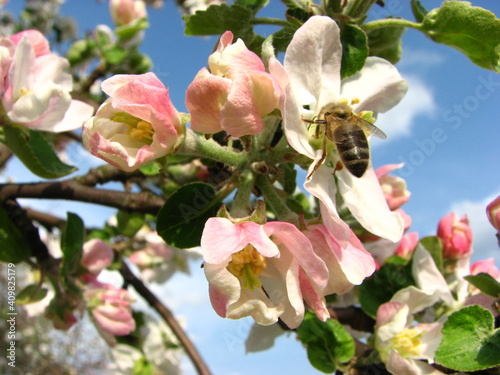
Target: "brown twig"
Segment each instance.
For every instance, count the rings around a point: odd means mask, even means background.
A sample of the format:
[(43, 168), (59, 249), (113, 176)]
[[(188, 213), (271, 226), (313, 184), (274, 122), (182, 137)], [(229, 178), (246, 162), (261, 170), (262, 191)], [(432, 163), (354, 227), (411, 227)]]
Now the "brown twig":
[(163, 205), (164, 199), (158, 196), (148, 192), (141, 192), (135, 193), (103, 189), (97, 189), (81, 183), (74, 179), (60, 181), (36, 183), (16, 184), (0, 184), (0, 202), (4, 202), (9, 199), (16, 198), (61, 199), (79, 201), (113, 207), (123, 210), (154, 214), (155, 215)]
[(156, 310), (169, 326), (181, 344), (192, 361), (197, 370), (200, 375), (210, 375), (211, 373), (195, 347), (175, 318), (172, 313), (149, 289), (140, 279), (135, 276), (127, 265), (123, 261), (120, 272), (125, 281), (131, 284), (140, 295)]

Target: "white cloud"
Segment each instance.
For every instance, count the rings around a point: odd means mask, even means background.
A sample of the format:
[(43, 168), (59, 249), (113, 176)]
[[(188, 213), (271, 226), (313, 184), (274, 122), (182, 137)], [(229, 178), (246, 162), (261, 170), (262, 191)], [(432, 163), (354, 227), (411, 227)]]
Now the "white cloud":
[[(418, 122), (417, 118), (423, 116), (433, 117), (437, 109), (432, 89), (421, 79), (415, 76), (403, 76), (408, 82), (409, 89), (406, 95), (398, 105), (386, 113), (380, 114), (377, 119), (376, 125), (386, 133), (388, 137), (388, 142), (403, 136), (408, 136), (411, 132), (411, 127)], [(373, 142), (374, 146), (381, 143)], [(371, 141), (375, 141), (374, 137)]]
[(486, 212), (486, 206), (495, 198), (500, 194), (499, 192), (479, 201), (474, 201), (466, 200), (458, 202), (452, 204), (450, 211), (455, 213), (460, 216), (467, 214), (473, 234), (473, 243), (474, 253), (472, 256), (472, 261), (493, 257), (495, 260), (495, 264), (500, 268), (500, 250), (497, 242), (496, 231), (487, 219)]
[(445, 55), (425, 49), (426, 50), (406, 49), (403, 52), (402, 59), (398, 64), (398, 68), (402, 68), (404, 69), (409, 68), (411, 69), (418, 68), (420, 69), (430, 67), (434, 67), (445, 63), (446, 59)]

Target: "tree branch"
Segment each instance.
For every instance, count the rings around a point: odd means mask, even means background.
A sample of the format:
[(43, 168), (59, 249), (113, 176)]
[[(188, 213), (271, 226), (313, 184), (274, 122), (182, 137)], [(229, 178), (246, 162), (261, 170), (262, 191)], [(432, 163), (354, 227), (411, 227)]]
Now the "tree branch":
[(125, 262), (122, 262), (122, 266), (120, 272), (125, 281), (131, 284), (135, 289), (160, 315), (172, 330), (175, 335), (178, 339), (195, 366), (200, 375), (210, 375), (211, 373), (207, 366), (191, 341), (177, 321), (170, 310), (157, 298), (141, 280), (134, 275)]
[(37, 183), (15, 184), (0, 184), (0, 202), (4, 202), (9, 199), (18, 198), (57, 199), (63, 199), (98, 204), (117, 208), (121, 210), (148, 213), (155, 215), (163, 205), (164, 199), (158, 196), (148, 192), (143, 192), (135, 193), (103, 189), (92, 188), (73, 179), (60, 181)]

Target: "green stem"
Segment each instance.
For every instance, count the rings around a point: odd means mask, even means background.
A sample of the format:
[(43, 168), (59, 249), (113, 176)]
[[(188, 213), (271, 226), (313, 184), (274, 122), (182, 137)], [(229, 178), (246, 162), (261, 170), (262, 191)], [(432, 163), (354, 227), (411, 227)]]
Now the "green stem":
[(422, 31), (422, 25), (414, 22), (403, 19), (392, 18), (384, 19), (369, 22), (361, 26), (365, 31), (369, 31), (381, 28), (388, 27), (404, 27), (411, 28)]
[(282, 26), (286, 27), (291, 25), (288, 21), (276, 18), (268, 17), (257, 17), (259, 18), (255, 18), (252, 20), (252, 24), (260, 24), (269, 25)]
[(247, 171), (242, 177), (239, 184), (238, 189), (233, 201), (230, 212), (232, 217), (236, 218), (248, 216), (250, 212), (249, 211), (250, 203), (249, 203), (252, 190), (254, 186), (255, 180), (254, 173)]
[(279, 195), (270, 181), (268, 177), (260, 174), (257, 178), (257, 185), (263, 195), (265, 199), (266, 204), (268, 204), (276, 215), (279, 220), (293, 223), (297, 222), (297, 218), (295, 214), (290, 210), (283, 199)]
[(247, 156), (243, 153), (235, 152), (219, 144), (212, 139), (206, 139), (197, 135), (191, 130), (187, 128), (184, 141), (179, 147), (177, 151), (180, 154), (192, 155), (205, 158), (209, 158), (223, 163), (227, 165), (239, 168), (243, 168), (247, 163)]

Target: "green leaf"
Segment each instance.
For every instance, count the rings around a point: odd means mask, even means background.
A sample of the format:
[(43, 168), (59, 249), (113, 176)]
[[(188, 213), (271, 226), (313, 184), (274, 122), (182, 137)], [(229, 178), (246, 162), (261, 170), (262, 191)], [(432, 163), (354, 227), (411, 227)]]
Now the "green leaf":
[(278, 31), (273, 34), (273, 45), (275, 48), (277, 52), (285, 52), (292, 39), (295, 32), (298, 28), (299, 27), (295, 27), (291, 26), (289, 27), (285, 27)]
[(413, 14), (417, 22), (422, 22), (427, 14), (428, 12), (422, 4), (421, 4), (420, 0), (411, 0), (411, 5)]
[(377, 56), (385, 59), (394, 64), (400, 60), (402, 53), (402, 41), (401, 39), (406, 29), (402, 27), (387, 27), (383, 28), (371, 30), (367, 34), (368, 38), (369, 54), (371, 56)]
[(193, 15), (185, 16), (185, 34), (189, 36), (212, 35), (220, 35), (228, 30), (232, 31), (235, 37), (245, 35), (253, 28), (250, 21), (253, 17), (253, 13), (250, 9), (237, 4), (230, 6), (226, 4), (212, 5), (203, 11), (198, 11)]
[(436, 236), (428, 236), (423, 238), (419, 241), (422, 245), (431, 255), (436, 265), (441, 273), (443, 273), (443, 249), (441, 240)]
[(16, 297), (16, 303), (22, 305), (26, 304), (33, 303), (40, 301), (46, 297), (48, 290), (45, 288), (40, 288), (40, 285), (34, 284), (30, 284), (23, 289)]
[(365, 61), (368, 56), (368, 51), (367, 36), (363, 30), (357, 26), (350, 24), (345, 24), (341, 31), (340, 37), (342, 45), (341, 78), (345, 78), (350, 76), (361, 70), (364, 65)]
[(68, 212), (67, 215), (67, 219), (65, 227), (61, 237), (61, 249), (63, 254), (63, 258), (61, 270), (61, 275), (67, 276), (73, 274), (79, 269), (85, 233), (84, 223), (80, 217), (74, 213)]
[(216, 194), (212, 186), (204, 183), (192, 183), (183, 186), (178, 189), (169, 198), (161, 209), (157, 217), (157, 232), (168, 244), (180, 248), (189, 248), (199, 246), (202, 232), (206, 221), (211, 217), (216, 216), (220, 203), (216, 199)]
[(500, 283), (496, 280), (489, 274), (485, 273), (478, 273), (480, 274), (465, 276), (464, 279), (466, 280), (484, 293), (488, 295), (492, 296), (496, 298), (500, 298)]
[(269, 2), (269, 0), (236, 0), (235, 3), (236, 4), (249, 8), (255, 13), (259, 10), (266, 6)]
[(435, 354), (435, 359), (437, 363), (457, 371), (475, 371), (487, 369), (500, 365), (500, 333), (499, 329), (494, 329), (494, 316), (487, 310), (478, 305), (473, 305), (464, 308), (450, 315), (444, 325), (442, 331), (443, 336), (442, 341)]
[(31, 255), (31, 249), (26, 243), (21, 232), (11, 220), (6, 210), (0, 205), (0, 262), (11, 263), (18, 263), (29, 258)]
[(139, 32), (149, 27), (148, 23), (147, 18), (142, 18), (134, 21), (128, 24), (122, 25), (115, 29), (115, 33), (118, 37), (121, 42), (129, 40), (133, 38)]
[(120, 233), (125, 236), (129, 237), (133, 237), (141, 228), (144, 224), (145, 221), (144, 214), (138, 213), (134, 213), (136, 212), (131, 213), (123, 211), (119, 211), (117, 214), (117, 228)]
[(40, 177), (48, 179), (60, 178), (69, 174), (77, 169), (62, 162), (61, 162), (51, 146), (39, 131), (30, 130), (24, 131), (27, 130), (16, 126), (3, 126), (5, 143), (10, 149), (23, 163), (30, 171)]
[(421, 25), (421, 29), (430, 38), (436, 42), (445, 44), (462, 52), (473, 62), (479, 66), (486, 69), (493, 70), (500, 73), (500, 20), (491, 12), (482, 8), (472, 6), (471, 3), (463, 1), (445, 1), (440, 8), (435, 9), (429, 12), (425, 17)]
[(333, 373), (339, 364), (343, 364), (349, 362), (353, 357), (355, 353), (355, 344), (353, 338), (337, 320), (329, 319), (325, 322), (320, 321), (313, 313), (307, 312), (302, 323), (297, 329), (298, 337), (307, 348), (308, 358), (313, 367), (325, 373)]
[(128, 52), (124, 49), (118, 46), (112, 46), (103, 50), (103, 56), (107, 63), (111, 65), (118, 64), (122, 62), (126, 56)]
[(362, 283), (359, 288), (359, 300), (364, 311), (370, 316), (375, 317), (379, 306), (384, 303), (389, 301), (396, 292), (411, 285), (416, 285), (412, 275), (411, 262), (406, 263), (402, 258), (396, 257), (390, 257), (384, 264), (373, 276)]

